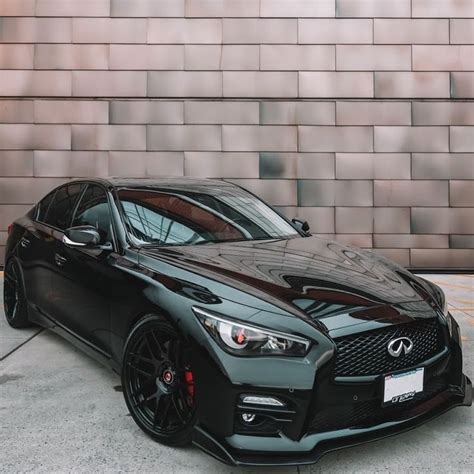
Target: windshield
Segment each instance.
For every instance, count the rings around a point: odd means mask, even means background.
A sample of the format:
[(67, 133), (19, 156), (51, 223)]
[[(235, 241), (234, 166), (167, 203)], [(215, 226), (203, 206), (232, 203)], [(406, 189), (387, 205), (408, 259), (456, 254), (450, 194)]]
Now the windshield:
[(212, 191), (190, 191), (153, 188), (141, 189), (120, 189), (117, 193), (123, 209), (128, 232), (141, 244), (170, 245), (192, 245), (215, 242), (292, 238), (300, 235), (287, 221), (271, 208), (254, 196), (240, 188), (228, 186), (220, 188), (211, 186)]

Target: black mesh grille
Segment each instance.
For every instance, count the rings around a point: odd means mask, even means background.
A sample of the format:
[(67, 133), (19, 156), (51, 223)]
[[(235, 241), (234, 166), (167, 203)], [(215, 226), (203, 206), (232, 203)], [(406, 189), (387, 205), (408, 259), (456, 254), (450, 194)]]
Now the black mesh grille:
[[(438, 354), (443, 349), (442, 335), (437, 318), (433, 318), (390, 327), (378, 330), (374, 330), (335, 339), (337, 350), (335, 376), (359, 376), (383, 374), (413, 366)], [(409, 337), (413, 343), (413, 350), (408, 354), (395, 358), (389, 355), (387, 347), (390, 340), (404, 336)]]
[(361, 428), (399, 419), (409, 415), (409, 410), (419, 404), (433, 397), (448, 387), (446, 383), (442, 378), (435, 378), (428, 382), (421, 393), (417, 394), (413, 400), (386, 407), (382, 407), (381, 402), (379, 399), (344, 405), (339, 405), (316, 412), (308, 427), (308, 432), (312, 433), (332, 431), (340, 429), (356, 427)]

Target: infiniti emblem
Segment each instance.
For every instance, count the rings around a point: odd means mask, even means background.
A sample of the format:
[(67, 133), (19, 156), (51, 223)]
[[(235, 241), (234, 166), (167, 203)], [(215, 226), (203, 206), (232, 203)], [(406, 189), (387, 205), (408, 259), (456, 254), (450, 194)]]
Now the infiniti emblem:
[(403, 353), (406, 355), (410, 353), (413, 349), (413, 342), (407, 337), (400, 337), (390, 341), (388, 344), (388, 351), (391, 356), (398, 358)]

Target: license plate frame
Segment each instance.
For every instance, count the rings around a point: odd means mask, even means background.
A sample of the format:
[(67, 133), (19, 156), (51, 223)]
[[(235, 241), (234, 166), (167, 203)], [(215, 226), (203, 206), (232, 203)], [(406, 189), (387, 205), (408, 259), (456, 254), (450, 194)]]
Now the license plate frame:
[(406, 371), (387, 374), (383, 376), (382, 393), (382, 406), (390, 406), (409, 401), (413, 399), (417, 394), (423, 392), (424, 388), (424, 368), (422, 367)]

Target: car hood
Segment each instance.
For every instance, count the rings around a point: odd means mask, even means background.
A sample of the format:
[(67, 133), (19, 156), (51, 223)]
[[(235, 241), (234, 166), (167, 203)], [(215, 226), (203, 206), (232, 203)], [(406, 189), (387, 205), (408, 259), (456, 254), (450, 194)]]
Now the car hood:
[(149, 256), (164, 260), (226, 283), (259, 297), (281, 302), (285, 309), (290, 307), (312, 318), (323, 319), (350, 311), (358, 313), (358, 318), (370, 318), (370, 308), (379, 308), (376, 314), (381, 315), (380, 306), (403, 308), (407, 311), (425, 311), (432, 308), (427, 303), (431, 298), (422, 281), (396, 264), (376, 254), (312, 236), (282, 240), (250, 241), (218, 243), (190, 246), (145, 248), (141, 251)]

